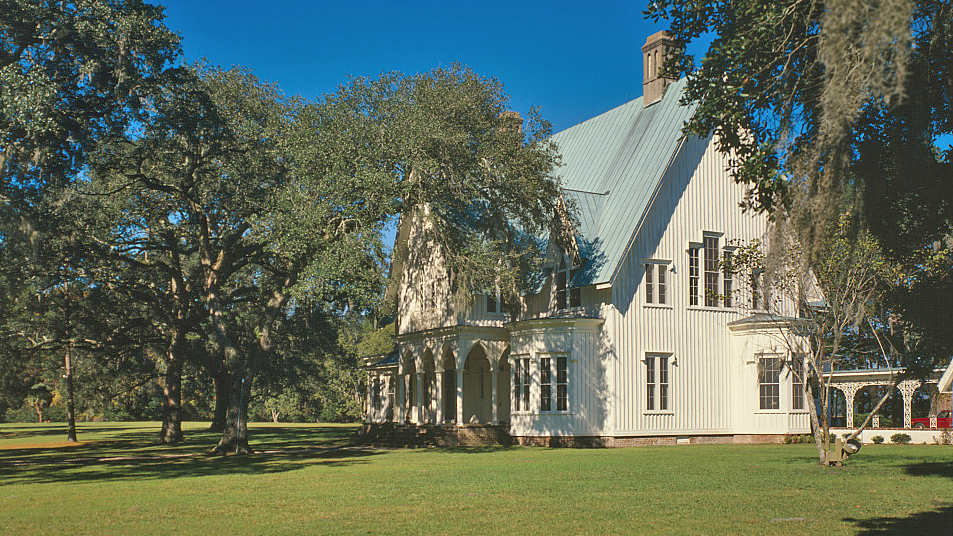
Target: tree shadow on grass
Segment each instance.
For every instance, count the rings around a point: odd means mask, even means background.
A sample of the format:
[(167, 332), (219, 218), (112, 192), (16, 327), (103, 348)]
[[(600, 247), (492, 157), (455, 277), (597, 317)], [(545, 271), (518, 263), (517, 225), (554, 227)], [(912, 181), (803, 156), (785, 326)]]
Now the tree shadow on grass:
[[(906, 465), (904, 469), (906, 473), (912, 476), (938, 476), (953, 479), (953, 461), (946, 461), (944, 462), (924, 462)], [(953, 533), (953, 528), (950, 532)]]
[(244, 474), (258, 474), (279, 473), (317, 466), (333, 467), (367, 463), (366, 458), (379, 454), (379, 451), (361, 448), (340, 447), (334, 448), (289, 449), (271, 450), (250, 455), (236, 456), (216, 456), (205, 454), (188, 454), (172, 457), (165, 455), (137, 455), (102, 458), (72, 458), (32, 460), (18, 460), (14, 463), (0, 463), (0, 480), (9, 483), (33, 483), (111, 481), (155, 479), (170, 479), (184, 477)]
[[(54, 444), (0, 450), (0, 483), (82, 481), (164, 478), (199, 475), (281, 472), (313, 465), (342, 465), (362, 463), (361, 459), (377, 452), (371, 449), (350, 448), (353, 428), (335, 426), (291, 426), (252, 427), (249, 431), (250, 446), (258, 453), (247, 456), (212, 456), (208, 454), (220, 437), (220, 432), (191, 431), (184, 442), (174, 445), (155, 445), (159, 430), (115, 427), (115, 436), (68, 445)], [(42, 434), (29, 434), (26, 439)]]
[(905, 517), (885, 517), (866, 519), (846, 518), (843, 520), (854, 524), (861, 530), (855, 536), (949, 536), (953, 523), (953, 504), (948, 504), (929, 511), (918, 512)]

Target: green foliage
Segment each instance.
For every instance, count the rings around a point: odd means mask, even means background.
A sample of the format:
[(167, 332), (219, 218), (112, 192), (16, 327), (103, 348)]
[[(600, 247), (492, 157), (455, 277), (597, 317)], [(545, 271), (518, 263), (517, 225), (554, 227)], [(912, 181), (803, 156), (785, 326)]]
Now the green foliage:
[(804, 434), (794, 435), (788, 434), (784, 436), (784, 444), (799, 444), (814, 443), (814, 437), (809, 434)]
[(871, 441), (875, 444), (882, 444), (884, 441), (884, 437), (879, 435), (876, 435), (871, 438)]
[(897, 433), (892, 435), (890, 439), (892, 443), (899, 444), (909, 444), (912, 439), (910, 435), (903, 433)]
[(13, 199), (18, 210), (28, 208), (19, 202), (44, 194), (43, 187), (68, 182), (85, 164), (85, 153), (106, 134), (121, 132), (141, 110), (142, 98), (150, 92), (179, 53), (178, 36), (162, 25), (162, 8), (135, 0), (58, 2), (25, 0), (2, 0), (0, 24), (0, 144), (4, 149), (0, 155), (0, 194), (7, 203)]

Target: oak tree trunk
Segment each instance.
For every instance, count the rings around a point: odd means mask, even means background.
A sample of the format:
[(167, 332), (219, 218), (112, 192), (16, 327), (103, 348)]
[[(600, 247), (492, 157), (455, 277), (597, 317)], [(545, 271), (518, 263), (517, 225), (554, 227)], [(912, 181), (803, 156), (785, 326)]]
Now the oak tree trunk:
[(181, 403), (181, 393), (182, 375), (185, 344), (185, 339), (183, 331), (177, 327), (174, 331), (170, 345), (167, 367), (163, 391), (165, 410), (164, 418), (158, 440), (158, 444), (177, 444), (183, 440), (181, 421), (182, 412)]
[(72, 365), (70, 349), (70, 345), (67, 343), (65, 355), (65, 368), (66, 372), (65, 376), (67, 395), (67, 421), (68, 427), (67, 442), (78, 442), (77, 438), (75, 422), (74, 399), (73, 379), (72, 370)]
[(231, 384), (231, 379), (229, 373), (223, 367), (214, 372), (215, 400), (215, 405), (212, 422), (209, 428), (209, 432), (224, 432), (229, 404), (229, 396)]

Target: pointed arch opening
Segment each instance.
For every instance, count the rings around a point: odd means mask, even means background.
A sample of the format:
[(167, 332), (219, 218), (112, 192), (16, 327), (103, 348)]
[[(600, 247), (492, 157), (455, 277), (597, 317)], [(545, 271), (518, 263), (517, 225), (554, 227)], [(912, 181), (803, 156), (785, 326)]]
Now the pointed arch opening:
[(482, 345), (476, 343), (468, 353), (463, 368), (463, 423), (472, 424), (485, 424), (492, 422), (492, 394), (491, 387), (492, 381), (491, 376), (492, 370), (487, 354)]

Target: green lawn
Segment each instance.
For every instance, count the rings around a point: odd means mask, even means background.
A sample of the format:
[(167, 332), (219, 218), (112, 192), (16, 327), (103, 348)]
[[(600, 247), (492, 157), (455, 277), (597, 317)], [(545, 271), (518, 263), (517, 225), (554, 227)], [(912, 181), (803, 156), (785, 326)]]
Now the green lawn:
[(66, 446), (62, 425), (0, 424), (0, 534), (158, 534), (246, 535), (331, 534), (565, 534), (938, 535), (953, 535), (953, 446), (868, 445), (842, 468), (832, 469), (813, 464), (814, 445), (710, 445), (588, 450), (516, 447), (455, 449), (377, 450), (347, 446), (353, 427), (334, 425), (252, 425), (251, 445), (263, 453), (245, 457), (211, 457), (204, 454), (216, 440), (197, 423), (186, 426), (188, 444), (174, 448), (150, 446), (159, 429), (157, 423), (80, 423), (80, 445)]

